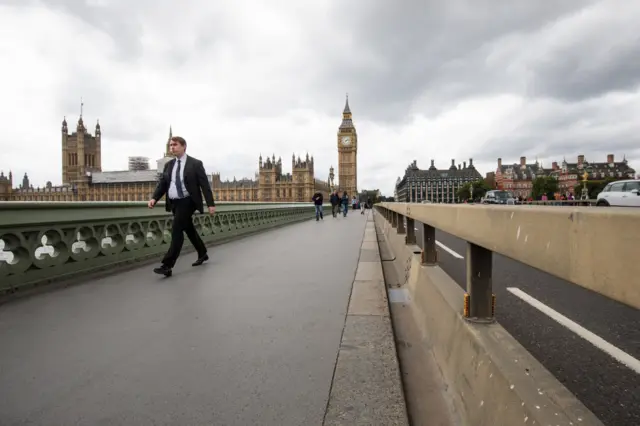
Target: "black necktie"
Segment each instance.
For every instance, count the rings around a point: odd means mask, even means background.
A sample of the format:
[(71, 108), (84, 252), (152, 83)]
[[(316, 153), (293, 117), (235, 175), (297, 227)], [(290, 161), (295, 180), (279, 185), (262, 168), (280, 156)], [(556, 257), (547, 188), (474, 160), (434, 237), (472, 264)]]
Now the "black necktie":
[(181, 160), (179, 158), (177, 161), (177, 167), (175, 183), (179, 199), (180, 198), (184, 198), (184, 195), (182, 185), (180, 170), (180, 164)]

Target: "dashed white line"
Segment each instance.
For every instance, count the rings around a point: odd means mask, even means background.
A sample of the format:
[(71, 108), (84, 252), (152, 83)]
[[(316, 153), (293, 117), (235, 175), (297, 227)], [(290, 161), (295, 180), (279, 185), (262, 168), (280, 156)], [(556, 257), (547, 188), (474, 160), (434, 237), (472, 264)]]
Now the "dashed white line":
[[(436, 240), (436, 245), (437, 245), (444, 250), (450, 254), (454, 257), (460, 259), (464, 259), (464, 257), (458, 253), (448, 247), (440, 242)], [(417, 231), (420, 230), (417, 228), (413, 228)]]
[(640, 374), (640, 361), (596, 335), (543, 303), (534, 298), (518, 288), (508, 286), (507, 291), (518, 297), (573, 332), (612, 357), (638, 374)]
[(464, 259), (464, 257), (448, 247), (443, 244), (439, 241), (436, 240), (436, 245), (437, 245), (444, 250), (450, 254), (454, 257), (460, 259)]

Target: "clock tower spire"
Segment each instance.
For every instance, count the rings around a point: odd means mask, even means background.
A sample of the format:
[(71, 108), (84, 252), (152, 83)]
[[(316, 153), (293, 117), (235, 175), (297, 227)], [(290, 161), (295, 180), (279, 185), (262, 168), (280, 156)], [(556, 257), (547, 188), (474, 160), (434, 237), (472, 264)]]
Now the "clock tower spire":
[(338, 162), (338, 170), (339, 188), (341, 192), (346, 191), (350, 198), (357, 194), (357, 134), (352, 119), (352, 115), (349, 104), (348, 94), (347, 93), (345, 105), (343, 112), (343, 118), (338, 130), (337, 138), (338, 152), (339, 157)]

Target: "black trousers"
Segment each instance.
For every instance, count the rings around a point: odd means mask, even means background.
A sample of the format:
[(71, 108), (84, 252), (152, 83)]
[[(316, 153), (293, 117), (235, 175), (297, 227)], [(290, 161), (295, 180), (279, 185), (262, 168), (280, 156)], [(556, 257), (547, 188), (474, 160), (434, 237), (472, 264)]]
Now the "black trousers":
[(196, 208), (195, 204), (191, 198), (187, 198), (172, 200), (173, 208), (172, 208), (174, 216), (172, 230), (172, 238), (169, 250), (163, 258), (162, 263), (168, 267), (172, 268), (175, 264), (180, 254), (184, 241), (184, 233), (186, 233), (190, 241), (197, 251), (198, 257), (202, 257), (207, 253), (206, 246), (197, 232), (194, 226), (192, 217)]

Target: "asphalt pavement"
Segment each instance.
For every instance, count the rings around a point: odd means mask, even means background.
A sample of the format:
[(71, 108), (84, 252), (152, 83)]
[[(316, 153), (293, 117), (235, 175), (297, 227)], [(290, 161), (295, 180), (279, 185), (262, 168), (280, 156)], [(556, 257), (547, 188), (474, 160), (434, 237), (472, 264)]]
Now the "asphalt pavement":
[[(534, 298), (613, 345), (637, 361), (640, 357), (640, 311), (501, 255), (493, 254), (493, 291), (496, 296), (496, 319), (512, 335), (594, 413), (608, 426), (640, 426), (640, 373), (624, 365), (553, 318), (537, 309), (507, 289), (516, 288)], [(443, 270), (462, 287), (466, 289), (466, 242), (447, 233), (436, 231), (439, 255), (439, 263)], [(422, 225), (416, 222), (418, 246), (422, 247)]]
[(171, 278), (154, 275), (150, 265), (0, 306), (0, 426), (27, 425), (295, 425), (322, 425), (367, 218), (356, 213), (346, 218), (325, 217), (320, 223), (314, 220), (280, 228), (209, 249), (210, 261), (199, 267), (191, 267), (195, 254), (181, 256)]

